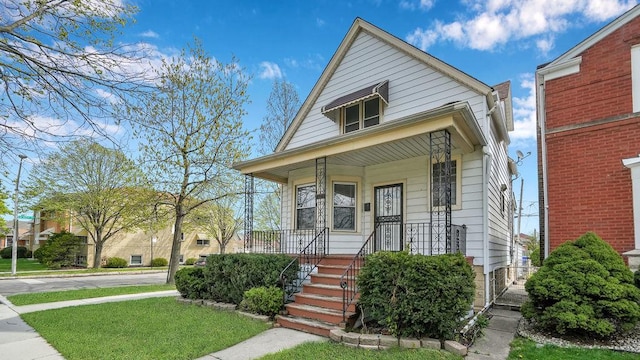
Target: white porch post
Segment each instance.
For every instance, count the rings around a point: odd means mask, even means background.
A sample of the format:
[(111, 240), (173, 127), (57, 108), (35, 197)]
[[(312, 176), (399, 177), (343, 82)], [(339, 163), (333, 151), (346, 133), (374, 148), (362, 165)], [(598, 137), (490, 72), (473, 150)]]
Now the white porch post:
[(633, 211), (635, 248), (632, 250), (624, 253), (628, 258), (629, 266), (632, 271), (637, 271), (640, 267), (640, 155), (637, 157), (622, 160), (623, 165), (631, 170)]

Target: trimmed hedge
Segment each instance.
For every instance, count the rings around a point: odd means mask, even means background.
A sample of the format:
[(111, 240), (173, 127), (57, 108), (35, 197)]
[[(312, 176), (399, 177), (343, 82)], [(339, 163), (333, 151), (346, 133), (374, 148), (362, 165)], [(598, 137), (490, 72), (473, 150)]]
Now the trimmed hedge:
[(451, 254), (435, 256), (411, 255), (406, 252), (377, 252), (367, 257), (365, 265), (360, 271), (357, 281), (360, 296), (358, 304), (365, 317), (386, 328), (395, 336), (423, 338), (421, 337), (431, 337), (443, 340), (452, 338), (461, 320), (470, 310), (474, 298), (475, 288), (475, 275), (472, 268), (461, 254)]
[(176, 288), (180, 293), (183, 298), (192, 299), (200, 299), (209, 298), (207, 291), (209, 287), (206, 282), (204, 276), (203, 267), (190, 267), (188, 268), (183, 268), (177, 271), (175, 275), (175, 284)]
[(117, 257), (112, 257), (107, 259), (107, 264), (103, 267), (108, 268), (125, 268), (129, 265), (125, 259)]
[[(18, 246), (17, 249), (17, 258), (27, 258), (31, 256), (30, 252), (27, 248), (22, 246)], [(1, 250), (0, 251), (0, 257), (4, 259), (11, 259), (12, 257), (12, 247), (7, 247)]]
[(163, 267), (168, 265), (168, 260), (164, 258), (154, 258), (153, 260), (152, 258), (151, 265), (153, 267)]
[(640, 318), (640, 290), (634, 284), (634, 277), (619, 254), (611, 246), (596, 235), (590, 232), (573, 241), (568, 241), (561, 245), (546, 258), (542, 267), (524, 284), (530, 298), (522, 307), (522, 313), (525, 318), (532, 320), (541, 328), (561, 335), (566, 334), (590, 338), (594, 337), (605, 338), (621, 332), (633, 329)]
[(197, 260), (197, 258), (188, 258), (187, 260), (186, 258), (185, 265), (194, 265)]
[(278, 314), (283, 307), (283, 303), (284, 291), (280, 288), (272, 286), (270, 287), (263, 287), (258, 287), (245, 291), (243, 300), (240, 304), (240, 308), (247, 311), (268, 316), (271, 318)]
[[(209, 289), (208, 298), (217, 301), (239, 305), (243, 299), (245, 291), (262, 286), (268, 287), (272, 286), (282, 287), (279, 277), (280, 273), (292, 260), (291, 256), (280, 254), (216, 254), (208, 256), (204, 272), (204, 277)], [(292, 266), (287, 273), (287, 278), (293, 280), (297, 279), (298, 266)]]

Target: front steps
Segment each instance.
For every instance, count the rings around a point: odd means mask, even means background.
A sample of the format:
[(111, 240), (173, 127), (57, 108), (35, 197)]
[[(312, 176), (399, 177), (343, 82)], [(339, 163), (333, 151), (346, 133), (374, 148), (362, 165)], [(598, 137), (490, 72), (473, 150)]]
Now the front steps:
[[(343, 290), (340, 286), (340, 278), (353, 259), (353, 255), (329, 255), (322, 259), (318, 267), (318, 272), (311, 275), (309, 283), (305, 283), (300, 293), (295, 294), (295, 302), (286, 305), (287, 315), (280, 315), (276, 317), (277, 323), (281, 326), (323, 336), (328, 337), (331, 330), (337, 327), (343, 327), (343, 315), (342, 310)], [(347, 318), (355, 314), (355, 304), (351, 304), (346, 314)]]

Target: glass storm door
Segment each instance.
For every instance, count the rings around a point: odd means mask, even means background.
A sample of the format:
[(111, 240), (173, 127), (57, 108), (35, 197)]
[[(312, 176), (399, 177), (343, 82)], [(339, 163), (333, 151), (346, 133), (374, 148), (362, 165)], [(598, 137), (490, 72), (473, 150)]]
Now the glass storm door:
[(403, 193), (402, 184), (395, 184), (391, 185), (381, 186), (374, 188), (375, 206), (374, 225), (376, 229), (375, 242), (375, 251), (399, 251), (403, 250), (402, 234), (403, 214), (402, 210), (403, 206)]

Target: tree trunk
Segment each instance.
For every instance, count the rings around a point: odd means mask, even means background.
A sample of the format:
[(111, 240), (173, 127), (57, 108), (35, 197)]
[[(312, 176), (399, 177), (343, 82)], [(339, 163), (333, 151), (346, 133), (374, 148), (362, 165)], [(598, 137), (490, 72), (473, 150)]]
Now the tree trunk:
[(101, 256), (103, 248), (103, 243), (101, 235), (98, 231), (96, 234), (96, 236), (94, 241), (95, 245), (94, 258), (93, 264), (93, 268), (100, 268), (101, 266)]
[(175, 215), (176, 215), (174, 227), (173, 239), (168, 271), (166, 284), (175, 284), (175, 273), (177, 272), (179, 265), (179, 259), (181, 247), (182, 237), (182, 227), (184, 219), (184, 215), (182, 211), (182, 207), (180, 204), (176, 206), (176, 210)]

